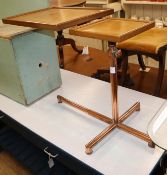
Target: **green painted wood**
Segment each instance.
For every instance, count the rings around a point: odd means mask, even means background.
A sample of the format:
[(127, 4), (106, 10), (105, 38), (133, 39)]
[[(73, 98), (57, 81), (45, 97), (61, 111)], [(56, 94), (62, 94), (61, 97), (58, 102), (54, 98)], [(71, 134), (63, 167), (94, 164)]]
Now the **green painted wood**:
[(24, 97), (22, 88), (20, 84), (20, 80), (18, 74), (18, 70), (16, 65), (15, 58), (13, 50), (12, 44), (10, 41), (10, 40), (0, 38), (0, 93), (8, 96), (12, 98), (12, 99), (16, 99), (17, 101), (21, 103), (23, 100), (24, 102)]
[[(59, 71), (58, 57), (55, 42), (55, 38), (53, 32), (38, 30), (28, 32), (14, 36), (11, 40), (7, 39), (0, 38), (0, 93), (5, 95), (16, 101), (25, 105), (28, 105), (60, 86), (61, 84), (60, 69)], [(49, 0), (0, 0), (0, 19), (9, 16), (17, 15), (18, 14), (40, 9), (49, 7)]]
[(55, 42), (54, 34), (49, 31), (45, 31), (37, 30), (14, 36), (11, 41), (2, 39), (0, 45), (0, 93), (1, 93), (11, 98), (16, 101), (21, 103), (25, 105), (28, 105), (45, 95), (57, 88), (60, 87), (61, 83), (60, 68), (59, 70), (58, 57)]
[(17, 37), (13, 39), (13, 46), (15, 51), (16, 61), (19, 67), (20, 76), (22, 81), (22, 85), (25, 92), (26, 98), (28, 104), (47, 93), (60, 86), (61, 82), (60, 73), (56, 48), (54, 36), (52, 32), (46, 31), (40, 31), (42, 30), (38, 31), (29, 32), (25, 34), (18, 36)]
[(40, 9), (49, 7), (49, 0), (0, 0), (0, 19), (10, 16), (11, 16), (27, 12)]

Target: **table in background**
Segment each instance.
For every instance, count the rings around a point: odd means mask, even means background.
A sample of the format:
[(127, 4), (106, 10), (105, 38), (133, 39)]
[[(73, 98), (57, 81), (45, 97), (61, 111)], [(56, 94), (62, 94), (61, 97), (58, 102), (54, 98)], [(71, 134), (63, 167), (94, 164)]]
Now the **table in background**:
[[(88, 23), (84, 25), (77, 26), (73, 28), (69, 31), (70, 34), (84, 37), (99, 39), (108, 41), (110, 45), (114, 45), (118, 42), (120, 42), (130, 38), (151, 28), (155, 26), (154, 22), (148, 21), (133, 20), (129, 19), (119, 18), (109, 18), (105, 19), (99, 20), (92, 23)], [(127, 64), (125, 59), (122, 58), (117, 60), (118, 64), (119, 69), (120, 68), (122, 63), (122, 76), (120, 84), (123, 85), (126, 83), (125, 80), (125, 75)], [(96, 78), (100, 78), (100, 76), (104, 74), (109, 73), (109, 68), (106, 69), (102, 68), (104, 69), (99, 69), (96, 74)], [(139, 63), (142, 69), (144, 69), (144, 63), (141, 55), (138, 54), (138, 57)]]
[[(49, 8), (23, 14), (14, 17), (3, 19), (4, 24), (5, 23), (24, 26), (30, 26), (28, 27), (43, 29), (57, 31), (58, 33), (59, 41), (63, 40), (62, 31), (64, 29), (80, 24), (99, 18), (101, 18), (105, 16), (110, 15), (114, 12), (112, 9), (85, 8), (70, 8), (56, 7), (52, 7), (54, 8)], [(61, 48), (61, 53), (60, 67), (64, 67), (64, 62), (63, 51)]]
[[(72, 46), (73, 50), (79, 53), (82, 53), (82, 50), (78, 49), (76, 45), (74, 40), (71, 38), (65, 38), (63, 34), (63, 30), (59, 31), (56, 39), (56, 43), (58, 46), (59, 53), (60, 57), (60, 61), (61, 60), (65, 60), (64, 59), (64, 55), (63, 46), (69, 44)], [(82, 5), (82, 7), (86, 4), (86, 0), (51, 0), (51, 6), (60, 7), (72, 7), (76, 6), (77, 7), (81, 7)], [(59, 67), (64, 68), (64, 61), (63, 61), (63, 65), (61, 62)]]

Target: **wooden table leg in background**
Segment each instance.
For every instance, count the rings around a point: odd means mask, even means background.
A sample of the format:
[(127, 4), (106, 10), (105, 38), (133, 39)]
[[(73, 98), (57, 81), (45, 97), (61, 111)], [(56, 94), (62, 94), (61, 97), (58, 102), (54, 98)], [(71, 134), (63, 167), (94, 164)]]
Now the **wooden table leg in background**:
[(56, 40), (56, 44), (58, 47), (59, 54), (60, 58), (60, 68), (64, 68), (64, 57), (63, 46), (69, 44), (72, 46), (73, 50), (74, 50), (79, 53), (82, 53), (82, 50), (80, 50), (77, 48), (74, 40), (70, 38), (65, 38), (63, 34), (63, 33), (62, 29), (61, 31), (56, 32), (58, 33)]

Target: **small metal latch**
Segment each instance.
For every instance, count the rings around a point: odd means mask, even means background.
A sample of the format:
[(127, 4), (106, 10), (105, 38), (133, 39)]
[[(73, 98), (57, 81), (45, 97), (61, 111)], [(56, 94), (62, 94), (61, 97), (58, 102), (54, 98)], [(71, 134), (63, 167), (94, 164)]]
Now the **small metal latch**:
[(59, 156), (59, 154), (53, 155), (47, 151), (48, 147), (47, 146), (44, 150), (44, 151), (49, 157), (48, 164), (51, 169), (54, 165), (54, 163), (53, 158), (57, 158), (55, 157)]

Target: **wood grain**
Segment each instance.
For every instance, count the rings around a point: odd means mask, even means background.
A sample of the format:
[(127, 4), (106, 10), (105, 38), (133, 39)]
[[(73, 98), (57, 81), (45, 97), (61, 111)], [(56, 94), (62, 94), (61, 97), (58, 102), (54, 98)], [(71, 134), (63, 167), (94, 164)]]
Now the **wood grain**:
[(6, 152), (1, 152), (0, 155), (0, 175), (32, 175), (28, 170), (24, 168), (21, 164), (14, 159), (11, 155)]
[(54, 7), (52, 8), (48, 8), (31, 12), (23, 14), (22, 14), (4, 19), (2, 21), (7, 24), (11, 24), (16, 25), (30, 27), (42, 29), (46, 29), (51, 30), (58, 31), (80, 24), (90, 21), (94, 19), (101, 18), (105, 16), (110, 15), (113, 13), (113, 9), (107, 9), (87, 8), (83, 8), (79, 7), (71, 8), (66, 8)]
[(81, 5), (87, 2), (85, 1), (87, 0), (50, 0), (50, 2), (51, 6), (60, 7), (64, 7), (77, 6)]
[(17, 26), (13, 25), (5, 24), (1, 24), (0, 27), (0, 38), (10, 39), (11, 38), (19, 34), (20, 34), (33, 30), (32, 28), (28, 27)]
[(154, 22), (150, 22), (144, 21), (134, 20), (118, 18), (107, 18), (109, 19), (104, 19), (87, 24), (75, 27), (69, 30), (70, 34), (80, 36), (98, 39), (105, 40), (113, 42), (119, 42), (134, 36), (153, 27), (154, 26)]

